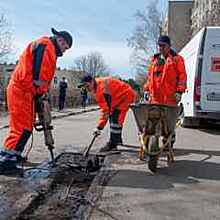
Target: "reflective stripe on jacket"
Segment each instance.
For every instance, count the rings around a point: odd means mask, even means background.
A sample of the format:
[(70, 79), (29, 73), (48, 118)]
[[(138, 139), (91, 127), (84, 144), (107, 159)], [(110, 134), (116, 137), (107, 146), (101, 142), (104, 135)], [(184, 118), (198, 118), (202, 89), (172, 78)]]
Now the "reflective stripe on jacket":
[(130, 85), (120, 80), (112, 78), (113, 77), (103, 77), (99, 78), (96, 78), (96, 92), (95, 97), (97, 102), (100, 107), (101, 115), (99, 120), (98, 127), (102, 129), (104, 127), (108, 120), (109, 115), (111, 115), (115, 109), (125, 110), (126, 111), (131, 103), (134, 102), (136, 95), (135, 91), (130, 87)]
[(57, 60), (55, 48), (49, 37), (43, 37), (29, 44), (20, 57), (17, 65), (12, 75), (11, 79), (15, 85), (29, 92), (41, 94), (47, 92), (50, 84), (54, 76), (55, 71), (56, 67), (56, 60)]
[(172, 51), (171, 51), (166, 59), (164, 64), (159, 62), (160, 54), (154, 55), (151, 61), (148, 72), (148, 76), (146, 84), (144, 86), (144, 91), (149, 91), (150, 95), (150, 103), (155, 104), (160, 104), (172, 106), (177, 106), (175, 95), (176, 92), (185, 92), (186, 88), (187, 77), (186, 74), (184, 61), (183, 57), (179, 55)]

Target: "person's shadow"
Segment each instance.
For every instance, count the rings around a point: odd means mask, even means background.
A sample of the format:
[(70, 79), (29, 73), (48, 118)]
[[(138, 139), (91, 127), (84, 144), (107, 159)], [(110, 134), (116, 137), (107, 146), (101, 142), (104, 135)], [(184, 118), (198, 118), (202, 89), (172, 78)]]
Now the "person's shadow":
[(206, 155), (206, 157), (207, 158), (203, 159), (203, 161), (209, 159), (213, 156), (220, 156), (220, 151), (208, 150), (204, 150), (190, 149), (178, 148), (174, 148), (174, 151), (175, 157), (187, 155), (194, 154)]
[(187, 160), (178, 160), (180, 161), (176, 161), (169, 167), (165, 167), (158, 170), (158, 174), (167, 175), (165, 176), (171, 177), (176, 181), (181, 183), (185, 183), (186, 181), (190, 179), (190, 180), (194, 179), (194, 180), (198, 179), (215, 180), (220, 180), (220, 165), (219, 163), (203, 161)]
[[(157, 172), (153, 174), (148, 170), (147, 166), (147, 162), (143, 165), (146, 166), (146, 172), (143, 168), (138, 170), (138, 163), (135, 169), (121, 169), (117, 170), (115, 178), (114, 178), (108, 182), (108, 186), (119, 187), (141, 188), (146, 189), (166, 189), (174, 187), (175, 182), (176, 183), (186, 184), (199, 183), (200, 179), (213, 180), (220, 180), (220, 163), (208, 162), (207, 159), (209, 159), (213, 156), (211, 155), (220, 156), (220, 151), (204, 151), (177, 149), (178, 154), (183, 155), (192, 153), (203, 154), (207, 154), (206, 158), (200, 161), (192, 160), (178, 160), (173, 163), (167, 167), (160, 167), (160, 161), (164, 161), (164, 157), (160, 157), (158, 164), (159, 164)], [(137, 148), (135, 151), (135, 147), (129, 150), (123, 149), (122, 152), (127, 152), (131, 154), (137, 158)]]

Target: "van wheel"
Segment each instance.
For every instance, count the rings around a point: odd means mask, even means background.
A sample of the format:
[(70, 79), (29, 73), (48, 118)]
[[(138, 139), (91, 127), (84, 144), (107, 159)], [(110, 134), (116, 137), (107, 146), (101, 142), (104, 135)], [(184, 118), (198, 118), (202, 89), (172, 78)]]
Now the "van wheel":
[(182, 119), (181, 117), (180, 123), (181, 127), (188, 128), (196, 128), (200, 127), (200, 119), (198, 118), (187, 117), (183, 117)]

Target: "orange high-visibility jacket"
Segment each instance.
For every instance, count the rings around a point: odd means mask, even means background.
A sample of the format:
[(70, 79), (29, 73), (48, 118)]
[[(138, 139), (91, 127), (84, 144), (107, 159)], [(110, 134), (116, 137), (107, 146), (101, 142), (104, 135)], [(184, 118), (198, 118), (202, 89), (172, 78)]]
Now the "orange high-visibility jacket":
[[(56, 54), (55, 47), (52, 42), (48, 37), (43, 37), (29, 44), (28, 46), (22, 54), (19, 59), (19, 61), (12, 75), (11, 81), (13, 81), (14, 85), (19, 87), (28, 92), (36, 93), (41, 94), (47, 92), (54, 75), (56, 67), (56, 62), (57, 58)], [(38, 85), (37, 88), (32, 81), (36, 81)]]
[[(23, 151), (24, 147), (30, 136), (32, 131), (35, 119), (34, 102), (34, 96), (37, 94), (42, 94), (48, 91), (50, 83), (53, 78), (55, 72), (56, 62), (57, 57), (55, 47), (52, 41), (48, 37), (44, 37), (29, 44), (25, 50), (20, 57), (19, 61), (11, 77), (7, 90), (7, 95), (8, 107), (10, 115), (9, 127), (10, 125), (9, 133), (6, 138), (4, 144), (4, 148), (19, 154)], [(36, 82), (37, 86), (33, 84)]]
[(97, 102), (100, 107), (101, 115), (99, 121), (98, 126), (101, 130), (106, 125), (108, 118), (108, 116), (112, 114), (115, 109), (117, 109), (121, 110), (126, 113), (126, 112), (129, 108), (130, 104), (135, 101), (136, 93), (130, 86), (130, 85), (120, 80), (112, 78), (113, 77), (102, 77), (94, 79), (96, 80), (96, 90), (95, 97)]
[(186, 88), (187, 78), (184, 61), (183, 57), (171, 50), (169, 54), (164, 63), (159, 61), (160, 57), (160, 54), (155, 54), (152, 58), (148, 71), (147, 81), (144, 86), (144, 90), (149, 92), (150, 98), (150, 103), (155, 104), (161, 104), (171, 106), (177, 106), (175, 94), (177, 92), (185, 92)]

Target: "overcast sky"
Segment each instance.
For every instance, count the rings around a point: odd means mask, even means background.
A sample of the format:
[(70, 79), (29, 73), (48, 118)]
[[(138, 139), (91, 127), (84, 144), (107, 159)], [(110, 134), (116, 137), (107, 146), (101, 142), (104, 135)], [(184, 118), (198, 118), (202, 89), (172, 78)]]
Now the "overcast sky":
[[(68, 68), (72, 66), (74, 58), (88, 53), (92, 51), (99, 51), (103, 56), (107, 64), (114, 73), (125, 77), (132, 76), (133, 71), (129, 62), (129, 57), (131, 53), (131, 49), (127, 47), (127, 43), (126, 39), (130, 36), (135, 27), (135, 20), (134, 15), (137, 9), (141, 10), (145, 8), (148, 0), (79, 0), (65, 0), (61, 1), (55, 0), (51, 1), (41, 0), (36, 1), (32, 0), (0, 0), (0, 14), (4, 13), (9, 21), (11, 22), (13, 30), (13, 39), (16, 50), (13, 60), (15, 60), (29, 42), (43, 35), (50, 35), (50, 28), (54, 27), (58, 30), (66, 30), (72, 33), (74, 40), (73, 46), (58, 62), (59, 66)], [(167, 2), (167, 0), (160, 0), (160, 8), (165, 10)]]

